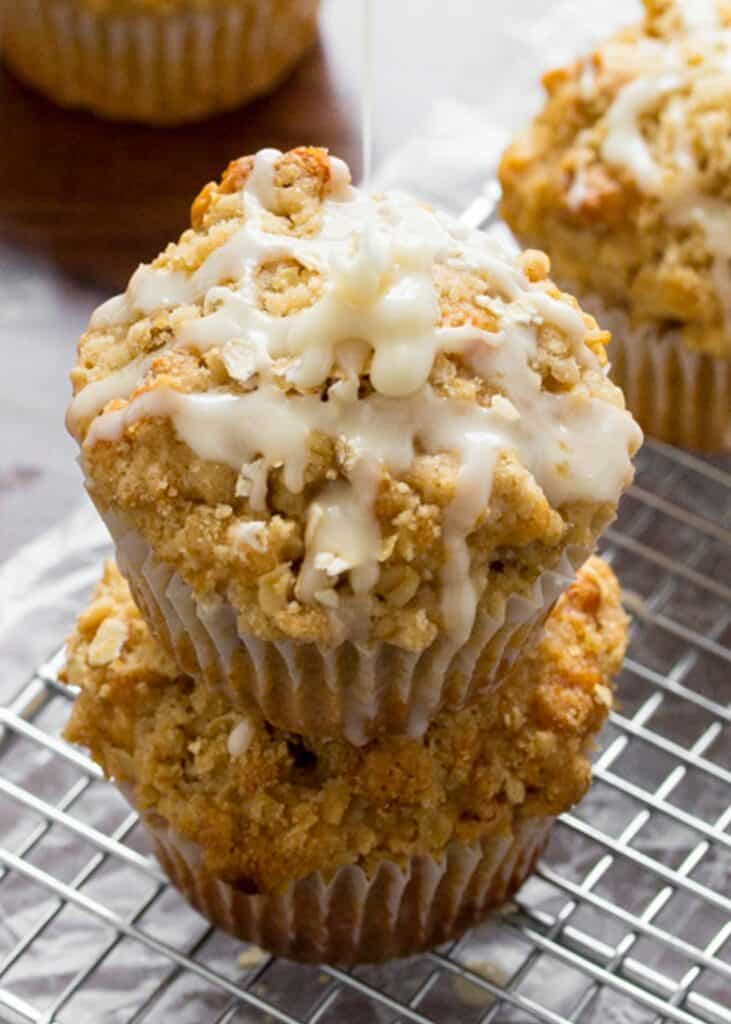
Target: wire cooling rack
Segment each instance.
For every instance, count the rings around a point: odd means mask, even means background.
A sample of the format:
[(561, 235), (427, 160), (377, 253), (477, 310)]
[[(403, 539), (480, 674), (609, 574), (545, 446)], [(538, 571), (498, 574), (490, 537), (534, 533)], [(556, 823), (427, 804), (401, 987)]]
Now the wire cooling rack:
[[(633, 620), (629, 652), (618, 687), (620, 702), (605, 731), (588, 798), (559, 821), (548, 854), (512, 905), (455, 943), (403, 962), (351, 970), (293, 965), (249, 949), (207, 926), (164, 881), (134, 816), (91, 760), (59, 738), (74, 693), (57, 680), (64, 653), (60, 649), (26, 681), (17, 680), (19, 695), (0, 711), (0, 819), (0, 1019), (41, 1024), (188, 1024), (236, 1024), (277, 1021), (295, 1024), (430, 1022), (437, 1024), (657, 1024), (661, 1021), (731, 1023), (731, 471), (649, 440), (638, 457), (637, 477), (601, 547), (623, 582)], [(483, 222), (495, 199), (489, 195), (470, 209), (469, 220)]]

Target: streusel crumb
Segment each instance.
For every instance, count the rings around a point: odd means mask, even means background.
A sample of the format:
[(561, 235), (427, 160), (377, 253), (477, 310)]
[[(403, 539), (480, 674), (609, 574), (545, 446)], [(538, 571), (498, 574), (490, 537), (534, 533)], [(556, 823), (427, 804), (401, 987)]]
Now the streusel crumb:
[[(137, 807), (165, 819), (178, 834), (201, 845), (207, 870), (252, 892), (274, 889), (318, 869), (328, 875), (344, 864), (357, 863), (368, 869), (384, 858), (401, 861), (418, 852), (439, 855), (453, 838), (466, 842), (509, 832), (519, 820), (562, 812), (582, 797), (591, 773), (587, 752), (611, 705), (612, 680), (623, 659), (626, 625), (617, 582), (606, 563), (592, 557), (553, 610), (539, 646), (515, 667), (495, 696), (458, 712), (441, 714), (421, 739), (382, 738), (358, 749), (343, 741), (316, 741), (271, 727), (251, 707), (230, 705), (221, 687), (179, 676), (163, 650), (153, 640), (114, 564), (108, 564), (90, 608), (82, 615), (69, 641), (66, 680), (81, 688), (65, 736), (89, 749), (108, 775), (133, 788)], [(99, 665), (91, 655), (108, 622), (124, 623), (128, 636), (114, 661)]]

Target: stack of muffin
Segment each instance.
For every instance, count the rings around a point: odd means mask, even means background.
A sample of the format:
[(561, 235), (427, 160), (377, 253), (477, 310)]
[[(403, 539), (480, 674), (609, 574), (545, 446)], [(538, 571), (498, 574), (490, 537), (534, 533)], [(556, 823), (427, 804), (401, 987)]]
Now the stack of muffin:
[(512, 255), (482, 234), (400, 195), (369, 196), (352, 187), (347, 166), (318, 148), (268, 151), (236, 161), (193, 202), (191, 229), (132, 277), (126, 293), (99, 307), (81, 341), (68, 423), (80, 443), (87, 488), (113, 535), (117, 555), (69, 642), (67, 679), (81, 688), (66, 736), (85, 745), (141, 813), (171, 880), (214, 924), (283, 956), (348, 963), (404, 956), (458, 934), (519, 888), (545, 843), (554, 817), (582, 796), (591, 778), (587, 752), (611, 705), (611, 682), (624, 654), (625, 621), (612, 571), (590, 552), (632, 476), (631, 458), (642, 436), (606, 372), (606, 333), (548, 278), (548, 260), (539, 252)]

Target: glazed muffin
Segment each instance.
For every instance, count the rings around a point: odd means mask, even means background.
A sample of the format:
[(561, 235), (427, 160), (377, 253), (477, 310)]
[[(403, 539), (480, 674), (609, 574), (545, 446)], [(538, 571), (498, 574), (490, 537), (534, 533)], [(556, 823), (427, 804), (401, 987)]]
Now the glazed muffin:
[(273, 89), (315, 41), (318, 0), (20, 0), (4, 5), (0, 44), (5, 61), (24, 81), (64, 106), (82, 107), (107, 118), (165, 123), (191, 121), (230, 109)]
[(731, 449), (731, 75), (731, 5), (645, 0), (645, 21), (618, 34), (584, 59), (545, 75), (546, 104), (532, 125), (508, 149), (499, 168), (503, 194), (502, 214), (523, 244), (540, 245), (549, 253), (558, 282), (579, 292), (580, 298), (612, 331), (611, 370), (644, 429), (666, 441), (707, 449)]
[(68, 647), (67, 680), (81, 688), (65, 736), (87, 747), (109, 777), (114, 778), (147, 823), (158, 855), (174, 884), (217, 926), (288, 958), (353, 963), (408, 955), (456, 936), (510, 896), (523, 882), (546, 841), (553, 818), (583, 797), (592, 773), (587, 755), (612, 703), (612, 680), (623, 658), (626, 624), (615, 578), (601, 559), (591, 558), (555, 607), (538, 646), (516, 665), (497, 694), (458, 712), (442, 712), (422, 738), (384, 737), (359, 748), (338, 740), (322, 741), (283, 731), (264, 722), (256, 708), (231, 704), (220, 688), (180, 676), (168, 654), (152, 637), (115, 565), (109, 564), (91, 605), (81, 616)]
[(458, 707), (494, 681), (532, 636), (613, 515), (642, 435), (606, 375), (604, 346), (609, 336), (551, 283), (543, 254), (508, 255), (487, 238), (403, 196), (367, 196), (350, 186), (347, 167), (317, 148), (266, 152), (231, 163), (220, 184), (208, 184), (192, 206), (192, 227), (151, 264), (137, 269), (126, 292), (98, 309), (80, 343), (68, 424), (80, 442), (87, 487), (116, 540), (118, 562), (153, 630), (190, 676), (205, 675), (258, 702), (267, 720), (296, 732), (345, 737), (358, 744), (381, 731), (419, 735), (440, 707)]

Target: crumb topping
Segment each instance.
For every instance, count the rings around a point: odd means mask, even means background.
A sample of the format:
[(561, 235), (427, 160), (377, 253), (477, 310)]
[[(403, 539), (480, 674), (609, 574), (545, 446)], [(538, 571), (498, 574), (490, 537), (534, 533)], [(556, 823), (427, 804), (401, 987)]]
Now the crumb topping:
[[(463, 710), (441, 714), (421, 739), (381, 738), (359, 748), (339, 740), (312, 740), (268, 726), (253, 708), (231, 705), (220, 686), (181, 677), (151, 636), (114, 564), (109, 564), (90, 608), (82, 614), (68, 645), (66, 679), (81, 688), (65, 736), (89, 748), (108, 775), (131, 787), (140, 810), (162, 816), (178, 834), (201, 845), (206, 867), (217, 876), (255, 891), (274, 889), (318, 869), (327, 875), (344, 864), (359, 864), (370, 871), (383, 857), (403, 861), (417, 852), (439, 855), (453, 838), (466, 842), (509, 832), (520, 819), (561, 813), (582, 796), (591, 780), (587, 752), (611, 705), (612, 681), (624, 654), (626, 624), (616, 580), (606, 564), (594, 557), (581, 569), (576, 583), (559, 599), (538, 646), (514, 668), (494, 697)], [(128, 637), (114, 660), (100, 666), (90, 657), (98, 635), (109, 621), (125, 623)]]
[(731, 5), (702, 0), (645, 0), (645, 21), (616, 35), (585, 58), (544, 75), (547, 103), (532, 125), (509, 147), (501, 163), (500, 176), (504, 191), (503, 214), (522, 241), (547, 248), (559, 279), (583, 292), (595, 291), (606, 301), (628, 311), (634, 323), (681, 331), (689, 347), (731, 358)]

